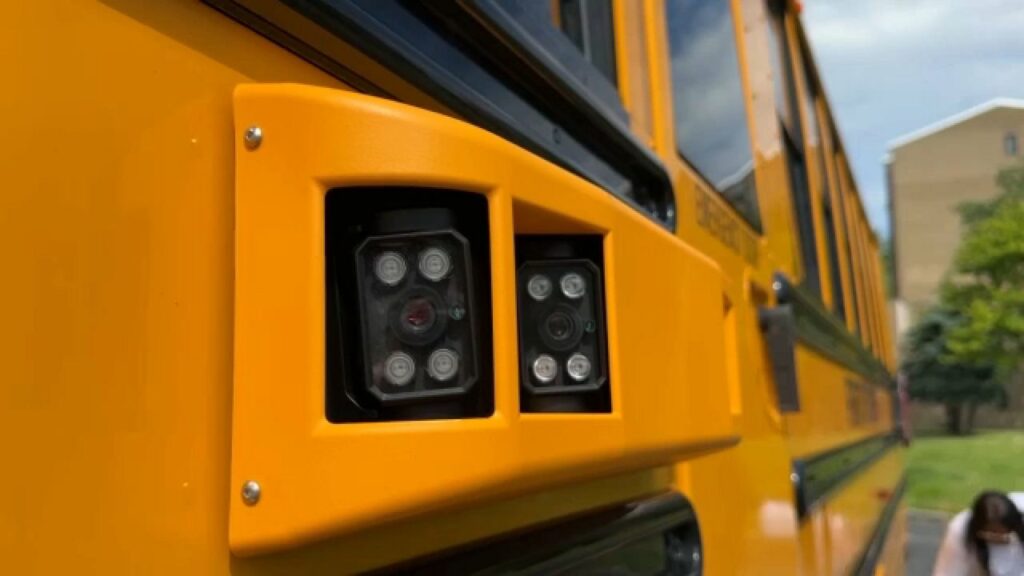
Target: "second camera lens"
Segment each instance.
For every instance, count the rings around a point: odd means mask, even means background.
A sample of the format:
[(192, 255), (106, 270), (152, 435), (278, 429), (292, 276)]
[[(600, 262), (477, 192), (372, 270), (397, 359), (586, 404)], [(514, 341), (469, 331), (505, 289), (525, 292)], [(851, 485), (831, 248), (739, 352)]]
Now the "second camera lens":
[(550, 337), (556, 341), (562, 342), (570, 338), (574, 330), (574, 323), (572, 318), (567, 314), (560, 311), (556, 311), (547, 318), (545, 324), (545, 329)]
[(582, 323), (577, 312), (566, 306), (559, 306), (541, 316), (538, 326), (539, 334), (545, 345), (556, 350), (566, 350), (578, 345), (583, 332)]

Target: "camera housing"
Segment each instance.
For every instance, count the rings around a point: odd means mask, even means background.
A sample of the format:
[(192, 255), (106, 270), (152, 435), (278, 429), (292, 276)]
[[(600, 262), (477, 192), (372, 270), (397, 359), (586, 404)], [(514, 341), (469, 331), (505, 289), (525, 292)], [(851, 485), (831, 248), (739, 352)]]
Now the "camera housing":
[(517, 264), (517, 296), (519, 320), (520, 382), (521, 412), (611, 412), (604, 305), (602, 236), (519, 236), (516, 240)]
[[(456, 231), (449, 229), (444, 231), (400, 234), (368, 237), (355, 251), (361, 308), (361, 330), (366, 389), (385, 406), (465, 394), (476, 382), (477, 354), (471, 300), (471, 267), (466, 239)], [(436, 256), (445, 261), (425, 274), (423, 261)], [(390, 261), (393, 267), (381, 269), (381, 265)], [(397, 262), (405, 262), (404, 270), (398, 270)]]
[(491, 329), (490, 272), (487, 198), (473, 193), (432, 189), (402, 188), (340, 188), (329, 191), (325, 199), (326, 297), (326, 412), (328, 420), (335, 423), (487, 417), (494, 411)]

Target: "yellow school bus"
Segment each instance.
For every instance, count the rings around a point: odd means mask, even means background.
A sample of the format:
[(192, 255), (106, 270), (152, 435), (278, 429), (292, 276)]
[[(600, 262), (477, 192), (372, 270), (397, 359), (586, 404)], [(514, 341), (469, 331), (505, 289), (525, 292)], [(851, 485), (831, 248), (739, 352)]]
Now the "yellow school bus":
[(794, 2), (779, 0), (55, 0), (9, 3), (2, 21), (2, 245), (4, 319), (1, 392), (0, 556), (8, 574), (341, 574), (375, 572), (471, 574), (901, 574), (904, 568), (903, 457), (878, 241), (870, 228)]

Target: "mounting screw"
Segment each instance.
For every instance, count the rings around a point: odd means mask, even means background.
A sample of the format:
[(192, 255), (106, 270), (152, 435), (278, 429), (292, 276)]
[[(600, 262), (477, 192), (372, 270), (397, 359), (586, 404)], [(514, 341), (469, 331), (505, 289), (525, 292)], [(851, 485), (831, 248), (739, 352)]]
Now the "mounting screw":
[(782, 290), (782, 283), (778, 281), (773, 281), (772, 286), (773, 290), (778, 291)]
[(250, 506), (256, 505), (259, 501), (261, 496), (261, 487), (258, 482), (250, 480), (244, 483), (241, 492), (242, 498), (245, 503)]
[(259, 147), (263, 139), (262, 129), (258, 126), (254, 126), (247, 128), (244, 134), (244, 141), (247, 148), (253, 150)]

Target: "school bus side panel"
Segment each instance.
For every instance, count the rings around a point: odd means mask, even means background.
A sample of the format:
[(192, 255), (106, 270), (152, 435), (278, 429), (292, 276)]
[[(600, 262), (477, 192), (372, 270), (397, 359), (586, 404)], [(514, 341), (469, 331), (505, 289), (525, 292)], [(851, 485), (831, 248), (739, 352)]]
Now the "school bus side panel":
[(0, 479), (0, 550), (10, 573), (227, 573), (227, 518), (232, 363), (234, 133), (232, 126), (232, 91), (239, 82), (286, 80), (342, 88), (336, 81), (203, 5), (190, 2), (18, 2), (7, 7), (0, 28), (5, 39), (0, 58), (8, 84), (0, 94), (0, 108), (8, 112), (0, 153), (7, 181), (0, 196), (0, 249), (6, 272), (0, 291), (6, 308), (0, 383), (0, 429), (6, 468)]

